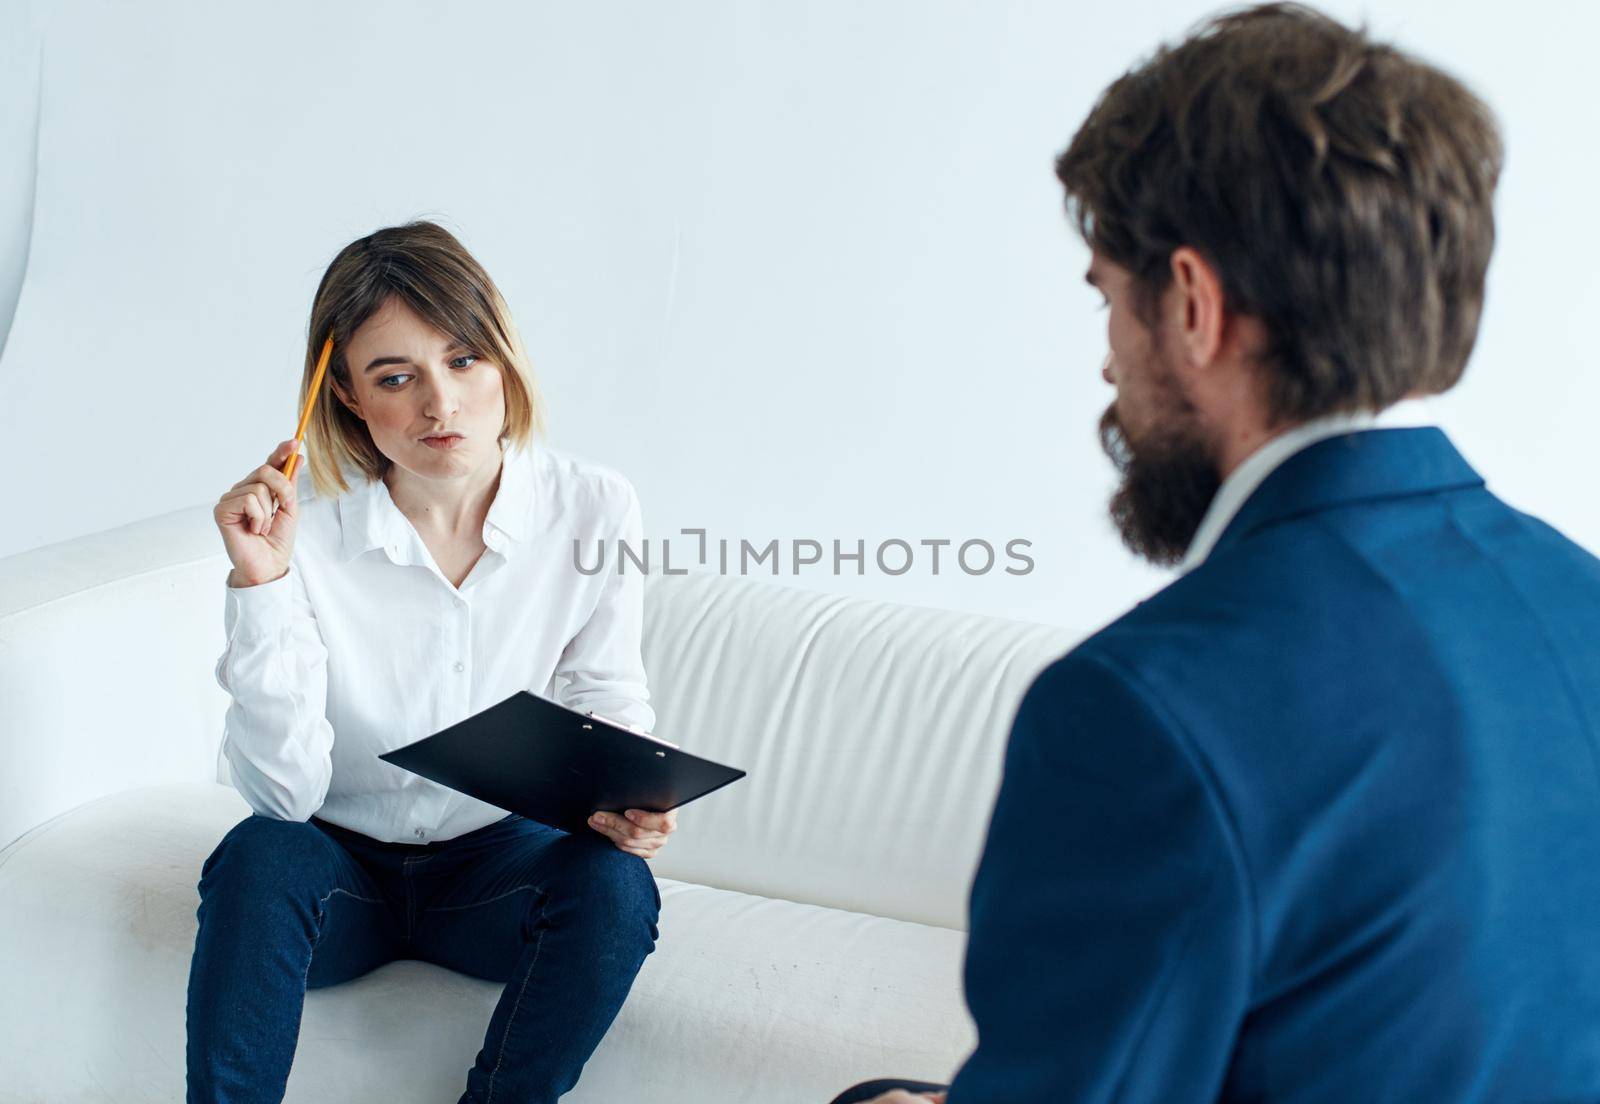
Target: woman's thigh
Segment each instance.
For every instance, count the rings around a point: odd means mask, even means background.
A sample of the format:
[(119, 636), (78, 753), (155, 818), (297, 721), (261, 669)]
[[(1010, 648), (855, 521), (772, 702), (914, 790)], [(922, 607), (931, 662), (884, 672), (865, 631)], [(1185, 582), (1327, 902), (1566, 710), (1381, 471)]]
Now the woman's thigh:
[(646, 862), (622, 852), (599, 834), (567, 833), (519, 817), (457, 854), (441, 855), (428, 872), (413, 933), (413, 949), (418, 957), (470, 975), (502, 982), (509, 980), (520, 956), (539, 928), (556, 922), (590, 928), (582, 943), (655, 939), (660, 900)]
[(397, 958), (406, 957), (395, 903), (381, 896), (373, 897), (357, 891), (340, 888), (330, 893), (325, 901), (323, 923), (306, 978), (307, 989), (315, 989), (335, 985), (363, 975)]
[(396, 912), (376, 876), (349, 849), (311, 822), (287, 821), (253, 814), (233, 827), (205, 862), (199, 887), (204, 908), (231, 914), (239, 925), (269, 948), (276, 939), (310, 939), (313, 953), (306, 979), (308, 989), (328, 986), (359, 976), (396, 957), (401, 949)]

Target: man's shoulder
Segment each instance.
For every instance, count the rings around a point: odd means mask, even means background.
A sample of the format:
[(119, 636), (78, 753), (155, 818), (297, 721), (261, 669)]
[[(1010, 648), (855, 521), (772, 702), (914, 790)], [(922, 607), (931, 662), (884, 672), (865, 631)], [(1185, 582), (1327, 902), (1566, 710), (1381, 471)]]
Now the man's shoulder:
[(1185, 728), (1196, 714), (1227, 714), (1243, 697), (1240, 686), (1301, 685), (1309, 677), (1321, 677), (1350, 659), (1347, 652), (1334, 644), (1342, 625), (1354, 616), (1363, 619), (1363, 634), (1405, 636), (1410, 615), (1402, 597), (1346, 562), (1325, 571), (1330, 558), (1298, 557), (1259, 537), (1178, 577), (1085, 639), (1052, 667), (1047, 683), (1063, 687), (1085, 680), (1114, 680), (1147, 702), (1155, 713)]
[(1497, 623), (1503, 637), (1515, 627), (1529, 641), (1548, 634), (1561, 639), (1567, 664), (1600, 649), (1600, 561), (1541, 520), (1510, 507), (1482, 488), (1448, 499), (1438, 496), (1353, 505), (1284, 521), (1250, 535), (1164, 587), (1085, 640), (1080, 648), (1191, 727), (1231, 739), (1251, 724), (1310, 731), (1335, 722), (1326, 710), (1331, 702), (1377, 713), (1404, 711), (1422, 697), (1444, 710), (1463, 707), (1463, 687), (1477, 685), (1509, 663), (1474, 668), (1453, 642), (1479, 633), (1484, 623)]
[(1219, 571), (1203, 566), (1166, 584), (1085, 639), (1068, 657), (1118, 669), (1134, 680), (1149, 679), (1171, 659), (1196, 672), (1212, 665), (1219, 647), (1225, 650), (1257, 638), (1261, 624), (1281, 615), (1281, 597), (1273, 587), (1263, 587), (1256, 571)]

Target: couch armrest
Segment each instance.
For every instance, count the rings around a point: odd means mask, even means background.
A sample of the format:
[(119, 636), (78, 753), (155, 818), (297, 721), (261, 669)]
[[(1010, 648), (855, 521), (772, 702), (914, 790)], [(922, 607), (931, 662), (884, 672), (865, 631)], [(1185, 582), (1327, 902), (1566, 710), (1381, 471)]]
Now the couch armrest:
[(0, 848), (39, 824), (88, 801), (129, 788), (178, 781), (217, 781), (218, 753), (227, 698), (214, 679), (214, 665), (223, 648), (222, 605), (228, 562), (207, 506), (186, 509), (0, 559)]

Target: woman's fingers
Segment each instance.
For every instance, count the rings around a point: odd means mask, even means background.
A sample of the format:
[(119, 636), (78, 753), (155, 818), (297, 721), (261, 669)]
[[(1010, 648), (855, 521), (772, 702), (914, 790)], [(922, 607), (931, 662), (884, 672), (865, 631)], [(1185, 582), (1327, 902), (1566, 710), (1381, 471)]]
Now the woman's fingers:
[(635, 842), (659, 834), (635, 824), (616, 814), (610, 813), (595, 813), (589, 823), (617, 842)]
[(225, 495), (220, 505), (226, 510), (225, 516), (242, 524), (246, 530), (254, 534), (260, 534), (273, 517), (274, 508), (273, 501), (264, 484), (255, 483)]
[(238, 508), (244, 516), (245, 526), (249, 532), (258, 534), (272, 514), (272, 502), (263, 484), (255, 483), (240, 489), (236, 497)]
[(295, 494), (294, 489), (279, 473), (276, 473), (279, 483), (275, 484), (265, 481), (253, 483), (248, 488), (265, 508), (269, 519), (285, 505), (293, 503)]
[(289, 455), (298, 448), (298, 443), (291, 439), (279, 444), (268, 458), (266, 463), (252, 471), (235, 484), (232, 489), (240, 489), (250, 484), (261, 482), (267, 483), (272, 490), (281, 495), (292, 489), (292, 481), (284, 475), (281, 469), (287, 461)]
[(665, 840), (640, 843), (618, 844), (619, 849), (627, 853), (635, 855), (646, 860), (653, 859), (660, 850)]
[(280, 470), (286, 462), (290, 454), (298, 448), (299, 442), (292, 438), (281, 442), (277, 445), (267, 459), (267, 466)]
[[(281, 472), (289, 457), (298, 451), (300, 443), (290, 439), (279, 443), (267, 457), (267, 462), (248, 474), (220, 497), (213, 513), (233, 565), (229, 585), (257, 585), (258, 581), (282, 577), (297, 521), (297, 494), (294, 483)], [(288, 519), (278, 537), (272, 537), (280, 517)], [(252, 536), (263, 538), (259, 541), (247, 539)]]
[(253, 492), (247, 487), (228, 492), (221, 500), (218, 507), (224, 521), (242, 524), (245, 529), (253, 532), (253, 525), (257, 517), (261, 515), (261, 503)]
[(631, 809), (624, 814), (628, 821), (649, 831), (668, 835), (676, 826), (676, 810), (670, 810), (664, 813), (654, 813), (643, 810)]
[(589, 820), (590, 826), (608, 838), (620, 849), (646, 859), (652, 858), (667, 841), (667, 833), (655, 831), (633, 823), (626, 818), (613, 813), (597, 812)]
[(666, 843), (665, 837), (645, 840), (619, 839), (613, 837), (612, 841), (618, 848), (631, 854), (636, 854), (643, 858), (653, 858)]
[(656, 838), (664, 839), (675, 829), (676, 815), (675, 810), (663, 814), (651, 813), (640, 810), (628, 810), (626, 814), (598, 812), (591, 818), (591, 823), (616, 834), (620, 838), (637, 841)]
[(259, 505), (252, 494), (245, 492), (235, 498), (231, 504), (233, 513), (237, 515), (236, 519), (247, 532), (254, 533), (260, 510)]
[(269, 488), (281, 497), (291, 494), (294, 488), (292, 481), (280, 471), (278, 467), (270, 465), (265, 465), (257, 471), (259, 480), (267, 484)]
[(276, 468), (269, 465), (264, 465), (240, 482), (235, 489), (260, 488), (268, 493), (269, 499), (275, 496), (279, 500), (292, 497), (295, 489), (293, 483)]

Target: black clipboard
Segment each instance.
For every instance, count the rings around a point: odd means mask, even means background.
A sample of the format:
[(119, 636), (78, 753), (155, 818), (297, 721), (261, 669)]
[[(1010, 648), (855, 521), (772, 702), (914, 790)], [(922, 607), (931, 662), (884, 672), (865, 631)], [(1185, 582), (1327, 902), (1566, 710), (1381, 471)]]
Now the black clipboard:
[(686, 753), (668, 744), (521, 690), (507, 699), (437, 733), (379, 755), (381, 759), (503, 809), (569, 832), (586, 830), (589, 816), (596, 811), (621, 812), (630, 808), (662, 813), (697, 799), (744, 777), (746, 772)]

